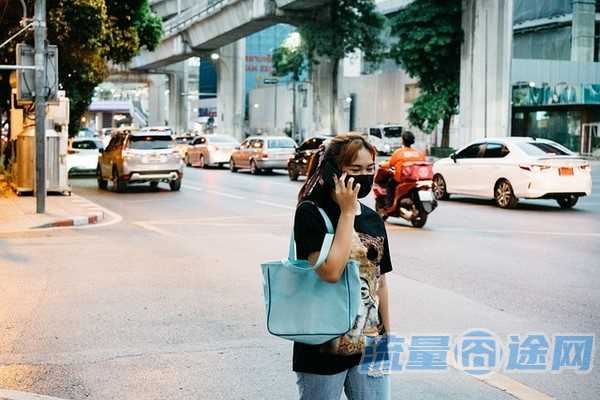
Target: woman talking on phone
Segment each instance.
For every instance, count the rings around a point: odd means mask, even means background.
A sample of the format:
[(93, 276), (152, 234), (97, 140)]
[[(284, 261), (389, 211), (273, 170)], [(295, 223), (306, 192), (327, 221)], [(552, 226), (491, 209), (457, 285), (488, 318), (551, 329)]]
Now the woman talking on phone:
[(320, 278), (328, 282), (335, 282), (340, 278), (349, 259), (359, 261), (362, 304), (352, 329), (344, 335), (322, 345), (311, 345), (295, 342), (293, 352), (293, 369), (296, 373), (301, 400), (339, 400), (343, 390), (349, 400), (389, 400), (389, 375), (378, 373), (365, 373), (359, 368), (367, 337), (386, 335), (390, 330), (388, 293), (385, 276), (392, 268), (384, 222), (376, 212), (358, 201), (370, 193), (376, 168), (375, 161), (376, 150), (359, 134), (337, 135), (314, 156), (310, 163), (307, 180), (300, 192), (294, 223), (294, 231), (298, 259), (308, 259), (311, 264), (315, 264), (327, 229), (317, 207), (323, 208), (336, 228), (332, 247), (326, 260), (316, 271)]

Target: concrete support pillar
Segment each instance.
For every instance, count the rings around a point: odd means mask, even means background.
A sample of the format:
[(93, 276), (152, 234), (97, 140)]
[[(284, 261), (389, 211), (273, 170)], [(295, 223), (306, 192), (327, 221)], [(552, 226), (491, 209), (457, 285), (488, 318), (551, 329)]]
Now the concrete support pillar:
[(179, 106), (180, 98), (181, 96), (179, 95), (180, 91), (178, 85), (178, 81), (176, 71), (168, 74), (168, 88), (169, 92), (168, 103), (168, 123), (171, 128), (177, 133), (178, 127), (177, 109)]
[(95, 116), (95, 126), (96, 130), (99, 130), (105, 128), (107, 128), (103, 126), (103, 114), (102, 112), (98, 112)]
[(164, 125), (167, 118), (166, 112), (167, 106), (167, 99), (164, 92), (167, 90), (167, 77), (163, 75), (149, 75), (148, 80), (149, 80), (148, 116), (148, 126), (160, 126)]
[(595, 21), (595, 16), (596, 0), (573, 0), (573, 12), (572, 35), (571, 60), (578, 62), (593, 62), (594, 58), (594, 43)]
[(219, 51), (219, 59), (215, 61), (217, 68), (218, 83), (217, 84), (217, 117), (216, 122), (218, 131), (226, 134), (230, 134), (239, 139), (244, 138), (245, 84), (245, 39), (241, 40), (221, 48)]
[(311, 78), (313, 85), (313, 111), (314, 131), (319, 132), (331, 132), (332, 128), (333, 104), (332, 93), (333, 77), (333, 64), (329, 59), (320, 58), (319, 64), (313, 65), (312, 70)]
[(169, 99), (169, 125), (175, 133), (180, 134), (185, 132), (188, 128), (188, 105), (187, 98), (188, 92), (185, 90), (187, 86), (187, 76), (186, 78), (187, 68), (184, 61), (174, 65), (168, 75)]
[(455, 148), (462, 146), (476, 138), (510, 136), (510, 73), (512, 58), (512, 50), (513, 0), (463, 0), (462, 25), (465, 35), (461, 50), (460, 99), (460, 120), (458, 137), (450, 137), (450, 145)]

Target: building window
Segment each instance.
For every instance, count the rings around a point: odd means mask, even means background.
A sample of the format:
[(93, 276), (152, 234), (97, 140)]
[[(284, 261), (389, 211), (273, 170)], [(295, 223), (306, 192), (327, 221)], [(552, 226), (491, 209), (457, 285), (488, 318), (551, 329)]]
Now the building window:
[(419, 84), (406, 84), (404, 88), (404, 102), (407, 103), (413, 103), (416, 99), (419, 96), (420, 92), (418, 85)]
[[(596, 62), (600, 62), (600, 23), (597, 23), (595, 27), (595, 35), (594, 46), (595, 50), (594, 55), (594, 61)], [(600, 7), (600, 1), (597, 6)]]
[(520, 59), (536, 59), (563, 60), (567, 61), (571, 59), (571, 26), (564, 26), (562, 27), (532, 31), (518, 31), (514, 32), (513, 41), (513, 58)]

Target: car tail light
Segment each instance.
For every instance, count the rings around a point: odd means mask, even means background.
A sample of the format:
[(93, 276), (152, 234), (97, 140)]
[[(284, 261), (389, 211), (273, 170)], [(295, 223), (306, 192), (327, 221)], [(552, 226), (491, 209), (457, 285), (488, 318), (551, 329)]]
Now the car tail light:
[(80, 152), (75, 150), (70, 149), (69, 151), (68, 149), (68, 154), (77, 154)]
[(540, 172), (544, 170), (550, 169), (552, 167), (545, 165), (534, 165), (520, 164), (519, 167), (524, 170), (526, 170), (532, 172)]
[(590, 164), (585, 164), (580, 166), (580, 169), (585, 172), (591, 172), (592, 169)]
[(270, 155), (266, 152), (263, 152), (261, 155), (262, 158), (268, 158), (269, 156)]

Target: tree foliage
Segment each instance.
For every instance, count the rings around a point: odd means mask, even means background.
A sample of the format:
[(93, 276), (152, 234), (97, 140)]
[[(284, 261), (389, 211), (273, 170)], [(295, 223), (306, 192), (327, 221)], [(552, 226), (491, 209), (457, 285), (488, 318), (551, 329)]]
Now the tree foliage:
[[(366, 60), (376, 62), (382, 60), (385, 53), (385, 46), (381, 36), (382, 30), (385, 24), (385, 17), (377, 11), (374, 0), (333, 0), (325, 6), (316, 10), (313, 18), (305, 19), (298, 24), (298, 30), (302, 39), (302, 45), (303, 59), (309, 60), (309, 65), (317, 63), (319, 58), (329, 58), (333, 64), (331, 103), (331, 113), (335, 116), (337, 106), (338, 88), (337, 84), (338, 70), (338, 62), (347, 55), (358, 50), (362, 52)], [(291, 62), (290, 69), (299, 63), (299, 58), (294, 58), (283, 50), (275, 50), (274, 55), (274, 62), (276, 61), (275, 56), (287, 62)], [(331, 130), (336, 133), (335, 118), (333, 116)], [(275, 71), (282, 67), (274, 64)]]
[(391, 32), (396, 41), (391, 47), (390, 54), (411, 76), (419, 80), (421, 95), (409, 110), (409, 121), (426, 132), (431, 132), (438, 124), (440, 120), (444, 120), (444, 133), (446, 144), (450, 117), (457, 113), (460, 69), (460, 48), (463, 36), (461, 25), (461, 0), (416, 0), (399, 11), (391, 21)]
[(274, 75), (282, 77), (284, 76), (291, 75), (294, 81), (299, 81), (302, 74), (306, 67), (305, 54), (303, 47), (291, 48), (282, 46), (276, 48), (273, 50), (272, 59)]
[[(152, 50), (159, 44), (162, 33), (162, 23), (160, 18), (150, 10), (148, 0), (47, 0), (47, 26), (48, 42), (59, 47), (59, 81), (70, 100), (70, 131), (73, 135), (79, 130), (81, 117), (91, 102), (94, 88), (106, 78), (108, 73), (107, 62), (122, 63), (127, 62), (139, 52), (142, 47)], [(14, 33), (20, 28), (19, 21), (22, 15), (20, 7), (8, 6), (0, 23), (2, 27), (2, 39)], [(15, 45), (20, 42), (33, 43), (33, 36), (30, 32), (0, 50), (0, 63), (15, 64)], [(33, 16), (34, 0), (26, 0), (29, 16)], [(0, 10), (4, 9), (4, 3), (16, 0), (0, 0)]]
[(319, 56), (327, 57), (333, 60), (339, 60), (357, 50), (361, 50), (368, 61), (380, 61), (384, 54), (385, 47), (381, 36), (381, 32), (385, 24), (385, 17), (377, 11), (374, 0), (334, 0), (325, 10), (321, 9), (317, 10), (318, 15), (314, 18), (307, 20), (300, 24), (299, 31), (304, 42), (308, 57), (313, 61)]

